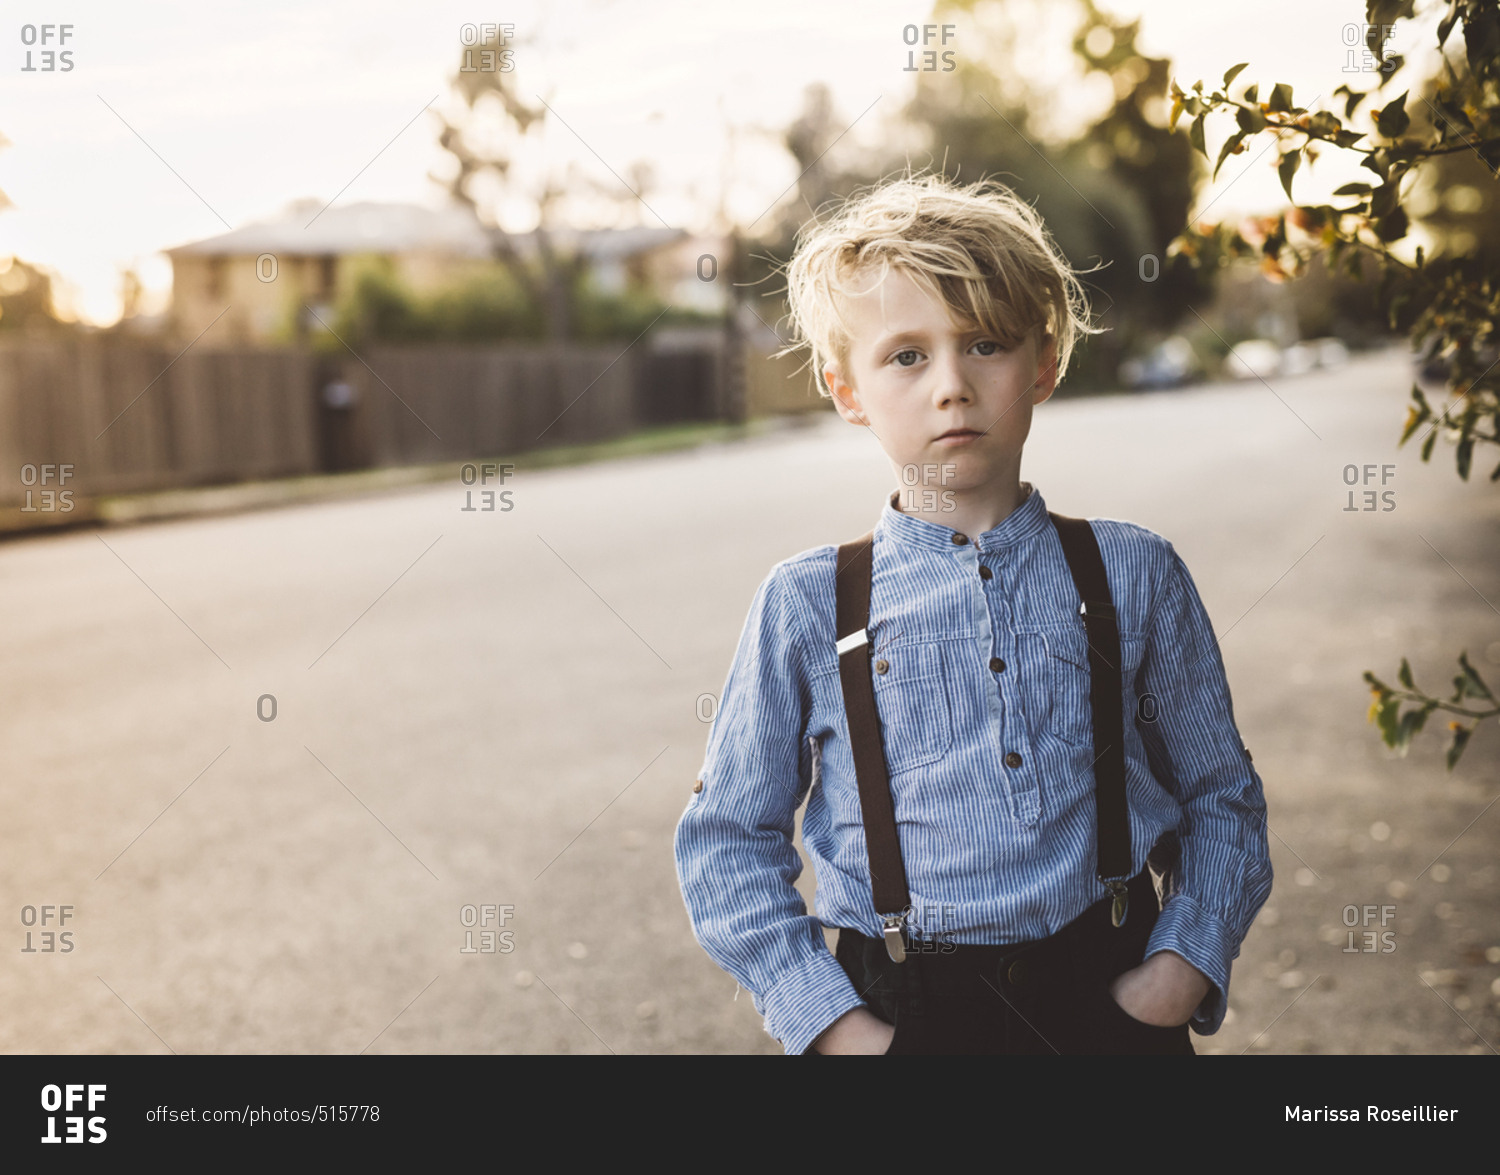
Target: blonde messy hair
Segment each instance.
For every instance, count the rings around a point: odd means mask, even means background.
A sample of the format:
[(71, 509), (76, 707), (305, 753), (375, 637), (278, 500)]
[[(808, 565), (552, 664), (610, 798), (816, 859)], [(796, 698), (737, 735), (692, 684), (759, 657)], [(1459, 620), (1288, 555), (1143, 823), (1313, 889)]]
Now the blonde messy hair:
[(780, 356), (807, 346), (820, 394), (831, 395), (821, 374), (832, 362), (850, 383), (848, 360), (852, 336), (839, 299), (854, 292), (853, 282), (875, 270), (882, 281), (893, 266), (905, 271), (960, 322), (976, 324), (1008, 348), (1020, 345), (1040, 323), (1057, 343), (1057, 382), (1061, 381), (1079, 337), (1103, 332), (1089, 324), (1089, 306), (1077, 276), (1052, 240), (1039, 214), (1002, 183), (982, 180), (962, 188), (937, 175), (908, 175), (855, 193), (825, 222), (813, 221), (803, 227), (785, 274), (794, 342), (776, 353)]

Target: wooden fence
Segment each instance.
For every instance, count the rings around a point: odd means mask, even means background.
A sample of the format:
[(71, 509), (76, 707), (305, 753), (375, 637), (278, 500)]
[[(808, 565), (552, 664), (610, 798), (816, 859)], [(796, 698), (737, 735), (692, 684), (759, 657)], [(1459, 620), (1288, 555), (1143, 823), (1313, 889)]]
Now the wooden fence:
[(332, 358), (304, 350), (190, 348), (181, 354), (165, 345), (102, 337), (60, 341), (29, 339), (0, 341), (0, 530), (49, 520), (20, 516), (35, 512), (42, 491), (69, 490), (76, 499), (358, 469), (515, 454), (529, 449), (602, 440), (673, 421), (738, 419), (745, 414), (743, 369), (730, 362), (722, 333), (701, 330), (665, 339), (661, 345), (373, 346)]

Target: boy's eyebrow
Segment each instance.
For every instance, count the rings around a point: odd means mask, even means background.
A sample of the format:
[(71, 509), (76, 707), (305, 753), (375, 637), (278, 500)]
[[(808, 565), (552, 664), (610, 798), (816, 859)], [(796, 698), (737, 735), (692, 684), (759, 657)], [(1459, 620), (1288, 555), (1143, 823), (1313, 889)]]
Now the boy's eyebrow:
[[(877, 350), (899, 343), (911, 341), (925, 341), (928, 337), (928, 331), (918, 328), (913, 328), (904, 331), (878, 336), (872, 345)], [(982, 327), (976, 325), (954, 331), (959, 335), (986, 333)]]

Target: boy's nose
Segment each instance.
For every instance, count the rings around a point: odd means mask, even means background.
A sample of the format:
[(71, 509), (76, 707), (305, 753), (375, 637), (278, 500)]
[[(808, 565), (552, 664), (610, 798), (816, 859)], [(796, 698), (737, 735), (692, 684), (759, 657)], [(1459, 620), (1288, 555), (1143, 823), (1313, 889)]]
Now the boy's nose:
[(973, 402), (973, 392), (961, 377), (941, 378), (934, 390), (934, 399), (937, 407), (946, 407), (956, 404), (965, 404)]
[(959, 358), (955, 356), (940, 357), (934, 361), (932, 372), (934, 402), (939, 407), (945, 407), (955, 403), (972, 403), (973, 393), (969, 386)]

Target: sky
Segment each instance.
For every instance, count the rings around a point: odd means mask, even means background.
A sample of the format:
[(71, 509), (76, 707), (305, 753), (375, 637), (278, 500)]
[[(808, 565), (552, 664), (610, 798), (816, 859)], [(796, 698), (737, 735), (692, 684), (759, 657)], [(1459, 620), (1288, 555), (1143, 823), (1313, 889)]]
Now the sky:
[[(0, 186), (13, 205), (0, 213), (0, 261), (14, 254), (59, 274), (64, 312), (103, 326), (120, 315), (121, 272), (133, 266), (148, 286), (147, 310), (164, 305), (172, 274), (163, 250), (273, 216), (292, 200), (441, 202), (443, 190), (427, 176), (445, 168), (434, 111), (454, 101), (448, 87), (474, 25), (514, 24), (515, 80), (528, 101), (548, 103), (547, 129), (520, 161), (523, 168), (617, 185), (645, 160), (653, 178), (644, 206), (632, 203), (626, 222), (710, 230), (720, 203), (744, 224), (771, 208), (796, 179), (795, 163), (774, 136), (798, 115), (807, 84), (827, 84), (840, 120), (853, 124), (840, 151), (879, 145), (913, 85), (906, 30), (932, 22), (931, 5), (902, 0), (761, 0), (755, 6), (698, 0), (512, 0), (500, 11), (465, 0), (393, 3), (376, 0), (257, 0), (253, 3), (81, 0), (6, 6), (0, 34)], [(1201, 77), (1211, 89), (1233, 63), (1253, 63), (1235, 84), (1289, 82), (1300, 105), (1345, 83), (1368, 88), (1359, 46), (1364, 5), (1357, 0), (1263, 0), (1251, 9), (1192, 0), (1100, 0), (1101, 8), (1142, 20), (1141, 48), (1169, 59), (1184, 89)], [(1254, 160), (1254, 150), (1229, 160), (1200, 203), (1222, 214), (1273, 210), (1285, 204), (1274, 170), (1275, 151)], [(1071, 30), (1054, 5), (1022, 6), (1035, 47), (1024, 65), (1043, 85), (1069, 75)], [(1063, 87), (1037, 116), (1041, 132), (1083, 124), (1108, 98), (1094, 89)], [(1308, 203), (1362, 173), (1324, 165), (1298, 175), (1298, 199)], [(1428, 20), (1399, 32), (1395, 45), (1420, 52), (1433, 43)], [(517, 231), (532, 227), (525, 205), (502, 210), (502, 224)], [(980, 35), (960, 22), (947, 45), (961, 55)], [(73, 68), (45, 70), (43, 53), (64, 50)], [(1208, 124), (1211, 151), (1229, 131), (1219, 130)]]

